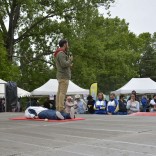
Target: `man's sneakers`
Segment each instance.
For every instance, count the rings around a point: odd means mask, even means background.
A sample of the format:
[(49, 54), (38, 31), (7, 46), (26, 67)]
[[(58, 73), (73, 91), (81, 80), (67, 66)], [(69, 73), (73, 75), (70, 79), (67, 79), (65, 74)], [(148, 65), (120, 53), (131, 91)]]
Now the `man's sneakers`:
[(64, 120), (64, 118), (60, 112), (58, 111), (56, 111), (56, 115), (59, 119)]
[(73, 119), (75, 118), (75, 110), (72, 106), (70, 112), (70, 118)]
[(67, 119), (71, 119), (69, 118), (74, 119), (75, 117), (75, 109), (72, 107), (69, 114), (68, 113), (56, 111), (56, 116), (59, 117), (57, 118), (62, 120)]

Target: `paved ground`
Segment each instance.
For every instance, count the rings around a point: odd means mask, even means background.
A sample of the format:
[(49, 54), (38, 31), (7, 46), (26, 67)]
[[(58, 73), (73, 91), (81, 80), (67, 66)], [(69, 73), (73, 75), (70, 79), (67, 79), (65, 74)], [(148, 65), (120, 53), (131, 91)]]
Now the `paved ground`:
[(0, 113), (0, 156), (156, 156), (156, 117), (147, 117), (125, 116), (113, 116), (91, 115), (82, 115), (78, 117), (83, 117), (87, 120), (79, 121), (58, 123), (35, 121), (12, 121), (7, 119), (10, 117), (16, 116), (14, 117), (24, 115), (20, 113)]

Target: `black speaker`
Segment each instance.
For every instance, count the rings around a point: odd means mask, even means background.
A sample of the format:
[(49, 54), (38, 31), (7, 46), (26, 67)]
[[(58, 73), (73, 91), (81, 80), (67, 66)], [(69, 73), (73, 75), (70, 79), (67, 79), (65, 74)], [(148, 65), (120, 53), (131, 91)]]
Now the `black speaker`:
[(9, 112), (15, 111), (15, 110), (17, 107), (17, 102), (18, 98), (17, 93), (17, 84), (14, 82), (10, 82), (12, 81), (8, 82), (7, 82), (5, 86), (5, 90), (6, 104), (6, 111)]

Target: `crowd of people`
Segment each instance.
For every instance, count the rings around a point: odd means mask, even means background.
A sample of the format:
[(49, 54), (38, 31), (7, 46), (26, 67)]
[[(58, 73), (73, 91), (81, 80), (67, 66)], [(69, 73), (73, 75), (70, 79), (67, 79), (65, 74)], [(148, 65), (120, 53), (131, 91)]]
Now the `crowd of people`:
[[(18, 97), (17, 102), (15, 107), (12, 107), (11, 111), (14, 112), (21, 112), (22, 110), (20, 101), (20, 97), (19, 99)], [(0, 101), (0, 112), (5, 112), (6, 110), (5, 111), (6, 107), (6, 103), (5, 98), (1, 98)]]
[[(66, 97), (69, 81), (71, 78), (71, 71), (73, 64), (73, 56), (68, 54), (69, 46), (68, 41), (65, 39), (61, 39), (59, 42), (59, 46), (54, 53), (54, 57), (55, 59), (57, 72), (56, 77), (58, 81), (58, 89), (56, 97), (56, 110), (60, 112), (65, 110), (69, 112), (73, 107), (75, 111), (75, 114), (80, 114), (89, 113), (94, 114), (99, 114), (118, 115), (116, 114), (124, 115), (134, 113), (134, 112), (145, 111), (147, 110), (147, 106), (149, 102), (146, 97), (142, 98), (140, 102), (138, 98), (135, 91), (133, 91), (128, 100), (125, 100), (123, 95), (120, 95), (120, 99), (118, 101), (115, 97), (115, 94), (111, 93), (108, 101), (105, 99), (103, 93), (99, 93), (98, 96), (97, 100), (94, 99), (90, 96), (89, 95), (86, 102), (82, 99), (80, 95), (75, 95), (75, 97), (74, 98), (70, 97), (71, 96)], [(155, 105), (151, 103), (151, 107), (150, 111), (155, 111)], [(64, 105), (64, 101), (66, 101), (65, 103)]]
[(148, 98), (144, 95), (143, 95), (140, 100), (135, 91), (132, 91), (132, 92), (129, 98), (127, 99), (126, 100), (124, 95), (120, 95), (119, 98), (119, 100), (117, 100), (115, 94), (113, 93), (110, 94), (108, 102), (105, 98), (103, 93), (102, 92), (98, 93), (97, 100), (94, 100), (92, 96), (90, 94), (87, 98), (87, 101), (84, 101), (83, 98), (82, 99), (80, 95), (75, 95), (75, 97), (73, 99), (71, 96), (67, 96), (65, 103), (65, 109), (68, 113), (72, 107), (73, 108), (75, 109), (75, 114), (83, 114), (87, 113), (92, 114), (96, 114), (115, 115), (126, 115), (138, 112), (156, 112), (156, 94), (153, 95), (153, 99)]
[(115, 93), (111, 93), (108, 101), (104, 99), (104, 97), (103, 93), (99, 93), (96, 101), (90, 96), (88, 96), (87, 109), (86, 113), (87, 112), (93, 114), (100, 114), (117, 115), (125, 115), (134, 113), (139, 112), (156, 112), (156, 94), (153, 95), (153, 99), (148, 98), (144, 95), (140, 100), (136, 93), (137, 92), (133, 91), (132, 92), (129, 98), (127, 99), (126, 100), (124, 95), (120, 95), (118, 101), (115, 97)]
[(56, 77), (58, 81), (58, 89), (57, 94), (54, 101), (50, 101), (48, 98), (46, 101), (43, 105), (43, 107), (41, 107), (37, 99), (30, 100), (27, 104), (27, 108), (25, 112), (26, 116), (35, 118), (37, 117), (41, 118), (58, 119), (63, 119), (74, 118), (74, 114), (83, 114), (87, 113), (94, 114), (121, 115), (125, 115), (134, 113), (142, 111), (145, 112), (147, 111), (156, 112), (156, 93), (153, 97), (153, 99), (149, 99), (148, 100), (146, 96), (143, 96), (140, 100), (135, 91), (132, 91), (132, 92), (128, 100), (125, 99), (124, 95), (120, 95), (119, 100), (117, 100), (115, 94), (111, 92), (108, 102), (105, 98), (103, 93), (102, 92), (98, 93), (97, 99), (95, 100), (90, 94), (87, 98), (87, 101), (84, 100), (81, 95), (69, 96), (66, 97), (69, 81), (71, 78), (71, 69), (73, 65), (73, 56), (68, 54), (68, 47), (69, 49), (68, 41), (64, 39), (63, 39), (59, 41), (59, 46), (54, 53), (54, 57), (56, 64), (57, 72)]

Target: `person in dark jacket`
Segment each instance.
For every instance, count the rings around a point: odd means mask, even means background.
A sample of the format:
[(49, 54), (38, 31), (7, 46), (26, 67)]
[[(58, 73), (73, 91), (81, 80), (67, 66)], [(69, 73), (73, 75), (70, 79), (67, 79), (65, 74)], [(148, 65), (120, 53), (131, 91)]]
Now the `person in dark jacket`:
[(88, 113), (90, 114), (94, 114), (95, 111), (94, 108), (95, 101), (91, 95), (90, 94), (87, 98), (88, 101), (87, 104)]
[(127, 108), (126, 107), (127, 103), (124, 99), (124, 95), (120, 95), (120, 99), (118, 100), (119, 104), (119, 109), (117, 114), (120, 115), (127, 115)]
[(51, 109), (50, 106), (49, 100), (48, 100), (44, 102), (43, 106), (48, 109)]
[(2, 107), (4, 107), (2, 101), (2, 99), (0, 99), (0, 112), (3, 112), (4, 108)]
[[(134, 95), (135, 95), (135, 100), (139, 102), (140, 102), (139, 97), (137, 95), (136, 91), (134, 90), (130, 93)], [(131, 95), (128, 99), (128, 101), (131, 100)]]

